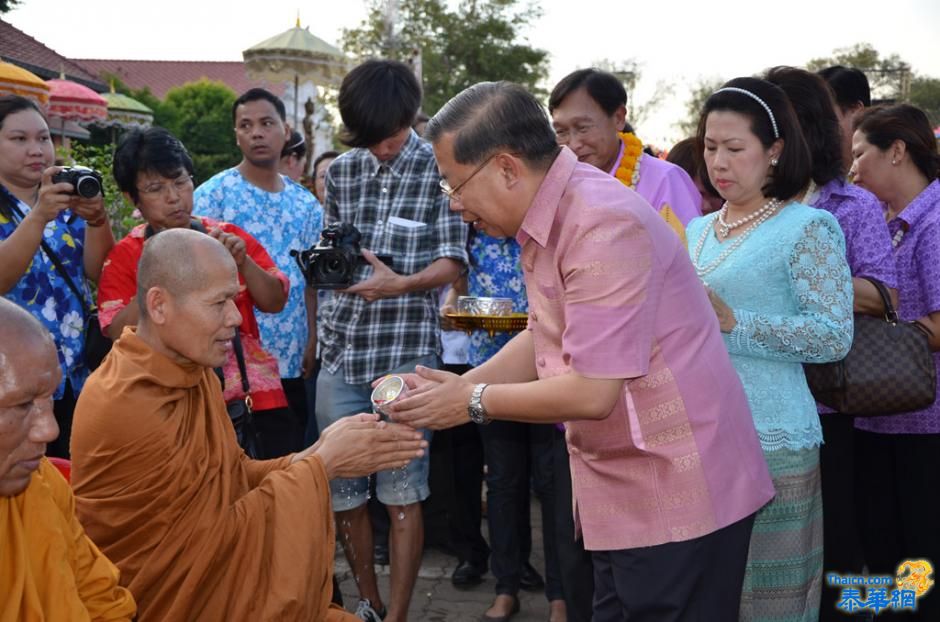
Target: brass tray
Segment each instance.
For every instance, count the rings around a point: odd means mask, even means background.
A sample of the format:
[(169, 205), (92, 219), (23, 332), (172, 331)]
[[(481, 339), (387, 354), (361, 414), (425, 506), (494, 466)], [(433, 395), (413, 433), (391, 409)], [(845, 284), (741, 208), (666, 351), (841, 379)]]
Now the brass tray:
[(459, 329), (469, 332), (473, 330), (486, 330), (492, 337), (495, 332), (518, 332), (526, 329), (528, 318), (528, 313), (515, 313), (505, 316), (481, 315), (470, 315), (454, 313), (445, 314)]

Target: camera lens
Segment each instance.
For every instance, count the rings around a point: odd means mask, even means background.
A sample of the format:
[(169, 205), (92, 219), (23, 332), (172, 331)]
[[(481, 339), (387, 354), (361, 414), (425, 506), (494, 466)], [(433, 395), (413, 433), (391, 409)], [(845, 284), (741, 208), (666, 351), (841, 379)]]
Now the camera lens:
[(98, 195), (101, 191), (101, 185), (95, 177), (88, 175), (84, 175), (77, 178), (75, 186), (77, 194), (85, 198), (92, 198)]

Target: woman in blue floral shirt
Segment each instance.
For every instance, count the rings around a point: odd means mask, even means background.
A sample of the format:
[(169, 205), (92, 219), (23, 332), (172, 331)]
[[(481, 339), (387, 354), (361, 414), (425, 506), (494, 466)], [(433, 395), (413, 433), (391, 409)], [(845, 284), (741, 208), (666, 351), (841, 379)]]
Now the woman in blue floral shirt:
[[(544, 589), (552, 611), (551, 620), (562, 619), (565, 608), (555, 546), (555, 526), (552, 454), (553, 425), (496, 421), (480, 428), (486, 461), (487, 503), (491, 554), (490, 567), (496, 579), (496, 600), (480, 619), (508, 619), (519, 607), (519, 588), (531, 590)], [(468, 251), (471, 260), (467, 280), (468, 294), (477, 297), (499, 297), (513, 299), (513, 312), (528, 312), (528, 302), (520, 259), (521, 248), (513, 238), (495, 238), (474, 229), (469, 240)], [(546, 568), (545, 581), (530, 564), (531, 538), (529, 515), (529, 496), (530, 480), (541, 505)], [(478, 329), (471, 334), (468, 357), (470, 366), (480, 366), (499, 351), (514, 335), (509, 333), (491, 334)], [(478, 564), (477, 574), (485, 573), (485, 563)], [(455, 294), (448, 302), (453, 306)]]
[(97, 280), (107, 253), (114, 243), (101, 195), (91, 199), (83, 199), (72, 193), (72, 186), (67, 183), (52, 184), (51, 178), (60, 169), (53, 167), (54, 151), (48, 126), (38, 107), (30, 100), (16, 96), (0, 96), (0, 294), (28, 310), (50, 331), (56, 342), (62, 377), (54, 394), (56, 418), (60, 428), (59, 439), (48, 448), (48, 455), (67, 457), (74, 403), (89, 373), (83, 361), (84, 328), (85, 322), (82, 304), (58, 272), (39, 244), (43, 240), (57, 255), (75, 285), (83, 289), (86, 277)]

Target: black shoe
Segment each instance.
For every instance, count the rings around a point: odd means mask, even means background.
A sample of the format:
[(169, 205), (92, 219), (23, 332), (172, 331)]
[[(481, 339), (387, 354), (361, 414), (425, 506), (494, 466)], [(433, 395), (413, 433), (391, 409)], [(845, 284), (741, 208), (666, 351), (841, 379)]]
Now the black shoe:
[(461, 561), (453, 572), (451, 578), (452, 584), (456, 587), (460, 588), (476, 586), (483, 581), (482, 575), (487, 571), (485, 565), (482, 566), (469, 561)]
[(389, 549), (387, 544), (374, 544), (374, 563), (385, 566), (390, 564), (389, 555)]
[(524, 565), (520, 578), (520, 588), (529, 591), (536, 591), (541, 590), (544, 586), (544, 580), (537, 570), (527, 561)]

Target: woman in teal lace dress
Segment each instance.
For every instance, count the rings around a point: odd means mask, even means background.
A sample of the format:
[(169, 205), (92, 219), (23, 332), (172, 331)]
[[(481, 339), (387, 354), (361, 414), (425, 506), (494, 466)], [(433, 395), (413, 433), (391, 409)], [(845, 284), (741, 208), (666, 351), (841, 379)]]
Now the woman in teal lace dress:
[(834, 361), (846, 356), (852, 340), (852, 286), (842, 233), (834, 216), (791, 200), (809, 183), (811, 158), (791, 106), (780, 88), (758, 79), (738, 77), (725, 85), (706, 100), (697, 135), (703, 148), (709, 180), (727, 201), (719, 212), (691, 221), (686, 232), (694, 265), (707, 288), (733, 362), (741, 378), (777, 492), (775, 499), (758, 513), (753, 531), (741, 607), (741, 620), (817, 620), (822, 576), (822, 511), (818, 449), (823, 438), (815, 404), (803, 374), (802, 363)]

